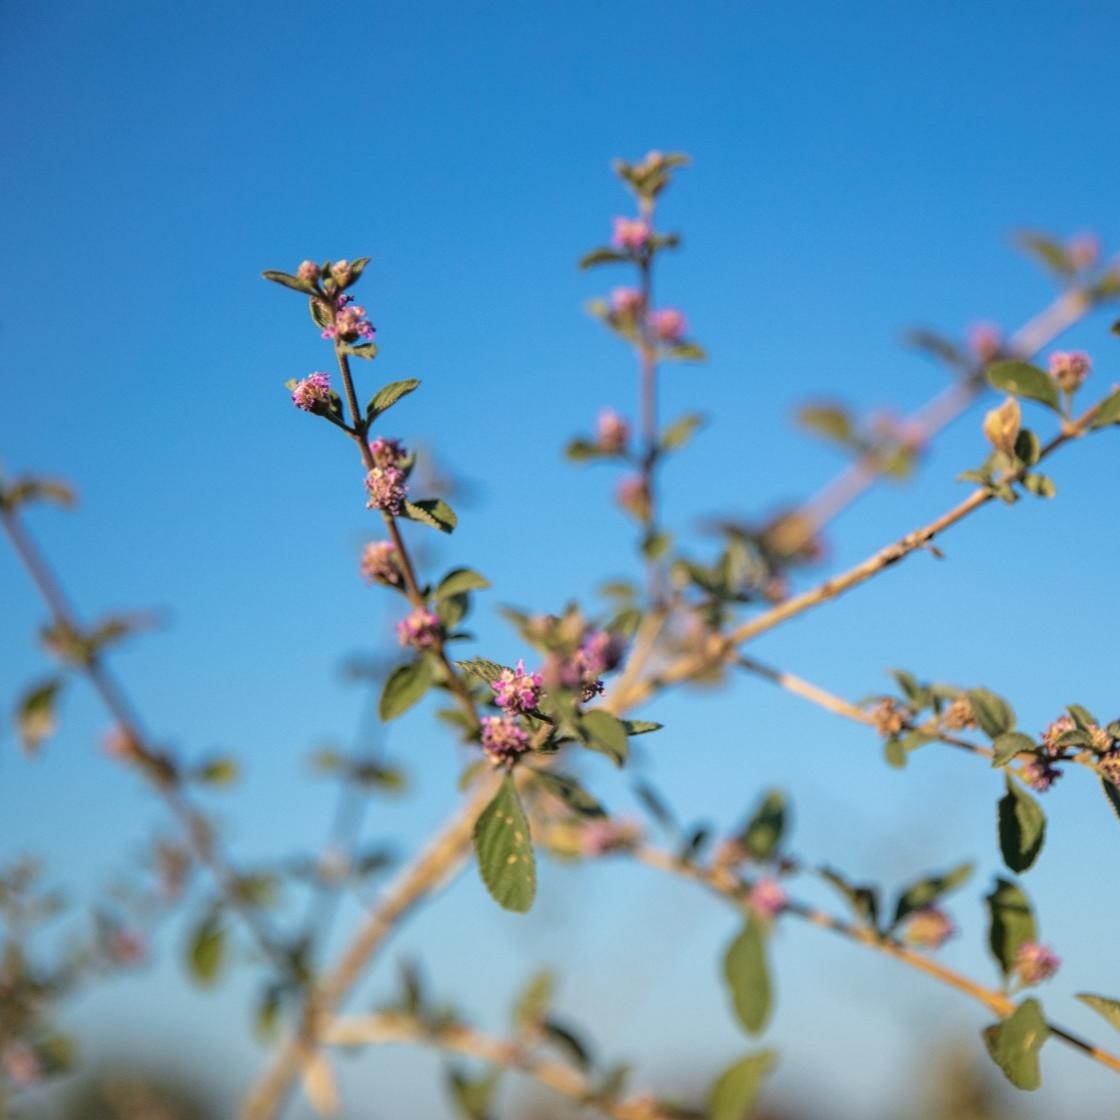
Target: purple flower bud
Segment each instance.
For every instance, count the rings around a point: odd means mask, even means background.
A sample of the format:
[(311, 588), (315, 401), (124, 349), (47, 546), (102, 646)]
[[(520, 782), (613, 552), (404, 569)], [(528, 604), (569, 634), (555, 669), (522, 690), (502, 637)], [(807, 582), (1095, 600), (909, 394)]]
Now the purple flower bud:
[(1067, 352), (1056, 352), (1050, 355), (1049, 363), (1051, 376), (1063, 392), (1073, 393), (1080, 387), (1090, 372), (1092, 363), (1088, 354), (1082, 351), (1071, 351)]
[(395, 516), (401, 514), (407, 493), (405, 473), (398, 468), (391, 466), (383, 468), (377, 466), (367, 474), (365, 483), (369, 496), (366, 508), (376, 508)]
[(360, 568), (363, 578), (368, 582), (381, 584), (386, 586), (399, 587), (403, 585), (403, 576), (395, 546), (390, 541), (379, 541), (366, 544), (361, 557)]
[(627, 287), (619, 287), (612, 290), (610, 294), (611, 307), (615, 315), (621, 318), (633, 318), (638, 314), (644, 305), (644, 296), (640, 290)]
[(620, 664), (624, 650), (624, 645), (620, 640), (606, 631), (599, 630), (588, 633), (581, 644), (579, 653), (582, 657), (585, 676), (596, 678), (614, 669)]
[(316, 262), (309, 260), (305, 260), (300, 265), (297, 271), (298, 278), (305, 281), (312, 282), (316, 280), (319, 274), (319, 267)]
[(616, 491), (616, 500), (621, 509), (641, 521), (648, 520), (651, 512), (650, 494), (645, 478), (639, 475), (630, 475), (621, 481)]
[(1012, 971), (1024, 985), (1035, 985), (1053, 976), (1060, 966), (1061, 960), (1049, 947), (1034, 941), (1026, 941), (1018, 949), (1013, 966)]
[(442, 623), (436, 614), (423, 607), (418, 607), (397, 624), (397, 636), (401, 645), (421, 650), (432, 648), (439, 644), (443, 632)]
[(936, 906), (928, 906), (913, 913), (907, 918), (904, 930), (904, 937), (907, 942), (921, 948), (937, 950), (956, 932), (952, 919)]
[(314, 413), (321, 413), (329, 408), (331, 400), (329, 374), (322, 372), (316, 372), (297, 382), (292, 391), (291, 396), (293, 403), (302, 410)]
[(773, 920), (788, 904), (788, 897), (784, 889), (778, 881), (770, 877), (762, 877), (750, 889), (747, 899), (749, 906), (762, 917), (768, 920)]
[(512, 716), (484, 716), (481, 722), (481, 744), (484, 751), (497, 761), (508, 762), (529, 750), (529, 737)]
[(669, 344), (675, 344), (680, 343), (687, 333), (687, 322), (683, 314), (678, 309), (666, 308), (654, 311), (649, 316), (650, 323), (654, 333), (659, 341)]
[(509, 714), (515, 714), (529, 711), (537, 707), (541, 694), (543, 681), (541, 673), (525, 674), (523, 661), (519, 659), (515, 669), (504, 669), (496, 681), (492, 683), (496, 704)]
[(648, 222), (642, 219), (631, 219), (624, 217), (615, 217), (612, 244), (617, 248), (635, 251), (643, 249), (648, 243), (652, 232)]
[(1021, 777), (1028, 786), (1040, 793), (1047, 792), (1061, 776), (1061, 771), (1047, 759), (1042, 757), (1036, 757), (1024, 764), (1021, 771)]
[(1120, 749), (1112, 748), (1098, 760), (1098, 771), (1102, 777), (1120, 789)]
[(390, 467), (399, 467), (408, 455), (398, 439), (379, 437), (370, 442), (369, 447), (375, 466), (383, 468)]
[(600, 448), (613, 452), (619, 452), (625, 449), (629, 440), (630, 432), (628, 423), (622, 416), (610, 409), (604, 408), (599, 412), (597, 427), (597, 441)]

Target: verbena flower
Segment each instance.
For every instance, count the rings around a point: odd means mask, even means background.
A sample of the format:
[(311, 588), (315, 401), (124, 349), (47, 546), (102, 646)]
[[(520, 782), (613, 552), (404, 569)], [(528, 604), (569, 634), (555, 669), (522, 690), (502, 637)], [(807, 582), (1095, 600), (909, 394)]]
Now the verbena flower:
[(1023, 765), (1021, 775), (1026, 784), (1038, 792), (1047, 792), (1062, 775), (1061, 770), (1044, 757), (1035, 757)]
[(438, 616), (424, 607), (418, 607), (397, 624), (397, 636), (402, 645), (421, 650), (432, 648), (438, 644), (443, 634), (442, 624)]
[(878, 734), (886, 738), (898, 735), (908, 724), (913, 715), (908, 708), (891, 698), (884, 698), (875, 704), (869, 713), (874, 727)]
[(509, 714), (527, 712), (537, 707), (541, 696), (543, 680), (540, 672), (529, 674), (525, 672), (523, 660), (519, 660), (515, 669), (505, 669), (492, 684), (496, 703)]
[(399, 467), (408, 456), (398, 439), (382, 437), (378, 437), (369, 443), (369, 447), (375, 466), (382, 468), (391, 467)]
[(1051, 376), (1063, 392), (1073, 393), (1081, 386), (1090, 372), (1092, 364), (1089, 355), (1082, 351), (1069, 351), (1050, 354), (1049, 365)]
[(1064, 748), (1058, 743), (1058, 739), (1065, 733), (1076, 729), (1076, 724), (1070, 715), (1062, 715), (1050, 723), (1041, 735), (1042, 743), (1048, 754), (1054, 757), (1060, 756), (1063, 752)]
[(775, 918), (788, 904), (788, 895), (778, 880), (770, 877), (762, 877), (751, 888), (747, 897), (747, 901), (750, 907), (757, 913), (768, 920)]
[(379, 509), (395, 516), (401, 513), (407, 493), (405, 472), (394, 466), (376, 467), (367, 474), (365, 483), (369, 496), (367, 507)]
[(399, 587), (403, 582), (403, 575), (397, 550), (391, 541), (377, 541), (368, 543), (363, 550), (360, 562), (360, 568), (363, 578), (371, 583), (377, 583), (388, 586)]
[(302, 410), (315, 413), (325, 411), (330, 406), (330, 382), (329, 375), (324, 372), (314, 372), (307, 377), (297, 382), (292, 391), (291, 397), (294, 404)]
[(969, 698), (965, 695), (960, 695), (953, 700), (942, 715), (941, 720), (942, 725), (946, 730), (955, 731), (970, 729), (977, 726), (975, 716)]
[(529, 736), (512, 716), (484, 716), (481, 722), (481, 744), (484, 751), (497, 761), (509, 762), (530, 749)]
[(1034, 941), (1027, 941), (1020, 946), (1014, 960), (1012, 971), (1024, 985), (1035, 985), (1052, 977), (1060, 967), (1061, 959), (1047, 946)]
[(951, 918), (937, 906), (929, 906), (912, 913), (906, 920), (903, 933), (905, 941), (921, 948), (936, 950), (957, 932)]
[(376, 330), (366, 317), (365, 308), (351, 303), (352, 297), (343, 295), (337, 299), (334, 320), (323, 331), (321, 336), (325, 339), (337, 338), (347, 342), (359, 340), (366, 342), (371, 341)]
[(1098, 761), (1098, 771), (1103, 778), (1120, 788), (1120, 749), (1113, 748), (1103, 755)]
[(662, 342), (669, 344), (679, 343), (685, 336), (687, 331), (687, 322), (684, 315), (678, 309), (666, 308), (651, 312), (649, 318), (650, 324), (657, 339)]
[(631, 318), (636, 316), (645, 304), (644, 296), (639, 289), (628, 287), (617, 287), (610, 292), (610, 302), (612, 311), (621, 318)]
[(624, 217), (615, 217), (612, 244), (617, 248), (635, 251), (640, 250), (648, 244), (652, 233), (649, 223), (642, 219), (632, 219)]

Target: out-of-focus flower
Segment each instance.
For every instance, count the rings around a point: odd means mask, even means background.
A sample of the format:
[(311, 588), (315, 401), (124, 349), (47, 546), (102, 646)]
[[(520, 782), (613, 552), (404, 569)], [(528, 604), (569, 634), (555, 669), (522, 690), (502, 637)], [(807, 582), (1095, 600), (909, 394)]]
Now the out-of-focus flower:
[(438, 615), (423, 607), (418, 607), (397, 624), (397, 635), (401, 645), (421, 650), (429, 649), (437, 645), (442, 635), (442, 625)]
[(360, 563), (361, 574), (366, 581), (399, 588), (403, 582), (403, 575), (395, 546), (390, 541), (377, 541), (368, 543), (363, 550)]
[(884, 698), (876, 703), (869, 713), (871, 719), (877, 733), (885, 738), (897, 735), (905, 728), (912, 717), (910, 710), (892, 698)]
[(599, 413), (597, 425), (597, 441), (600, 448), (613, 452), (619, 452), (625, 449), (629, 440), (630, 430), (627, 421), (618, 413), (610, 409), (604, 408)]
[(783, 887), (776, 879), (769, 877), (762, 877), (751, 888), (747, 897), (747, 901), (750, 907), (757, 913), (768, 920), (772, 920), (788, 905), (788, 897)]
[(1050, 354), (1049, 367), (1051, 376), (1063, 392), (1072, 393), (1079, 389), (1090, 372), (1092, 364), (1089, 355), (1082, 351), (1061, 351)]
[(1062, 775), (1061, 770), (1045, 758), (1036, 757), (1025, 763), (1022, 768), (1021, 775), (1025, 783), (1037, 792), (1047, 792)]
[(687, 330), (687, 322), (682, 312), (673, 308), (665, 308), (651, 312), (649, 319), (651, 327), (657, 339), (662, 342), (669, 344), (679, 343), (685, 337)]
[(1019, 948), (1014, 961), (1012, 971), (1024, 985), (1034, 985), (1050, 978), (1056, 973), (1062, 961), (1048, 946), (1034, 941), (1026, 941)]
[(621, 318), (631, 318), (636, 316), (644, 305), (644, 298), (642, 292), (636, 288), (624, 287), (617, 287), (610, 292), (610, 300), (612, 311)]
[(1021, 427), (1021, 409), (1017, 398), (1009, 396), (1004, 403), (986, 414), (983, 424), (983, 433), (992, 445), (999, 451), (1010, 457), (1014, 455), (1015, 446)]
[(1063, 753), (1063, 748), (1058, 741), (1063, 734), (1076, 729), (1076, 724), (1070, 715), (1062, 715), (1050, 723), (1042, 733), (1041, 737), (1043, 745), (1049, 755), (1056, 758)]
[(630, 475), (623, 479), (616, 490), (616, 499), (620, 508), (640, 521), (648, 520), (651, 511), (650, 494), (645, 478), (640, 475)]
[(604, 818), (587, 821), (580, 830), (580, 851), (587, 858), (597, 858), (606, 854), (631, 850), (639, 844), (642, 838), (642, 830), (640, 825), (635, 821)]
[(612, 244), (617, 248), (635, 251), (643, 249), (648, 243), (652, 233), (649, 223), (642, 219), (632, 219), (624, 217), (615, 217)]
[(941, 716), (942, 727), (949, 731), (957, 731), (975, 728), (977, 724), (970, 700), (967, 696), (962, 694), (953, 700)]
[(376, 437), (369, 445), (370, 450), (375, 466), (383, 468), (388, 467), (398, 467), (407, 457), (407, 453), (397, 438)]
[(527, 712), (535, 708), (539, 702), (542, 689), (542, 675), (538, 672), (530, 674), (526, 673), (523, 660), (518, 660), (515, 669), (504, 669), (491, 686), (495, 694), (495, 700), (499, 707), (511, 714)]
[(1070, 261), (1079, 270), (1092, 269), (1099, 259), (1101, 248), (1099, 238), (1093, 233), (1081, 233), (1071, 238), (1066, 246)]
[(903, 933), (904, 939), (909, 943), (922, 948), (935, 950), (941, 947), (956, 931), (952, 920), (946, 913), (936, 906), (929, 906), (913, 912), (906, 920)]
[(481, 744), (484, 751), (497, 761), (506, 762), (511, 761), (528, 750), (530, 745), (529, 736), (514, 718), (508, 715), (483, 717), (481, 724)]
[(985, 365), (994, 360), (999, 356), (1003, 346), (1003, 337), (1000, 328), (995, 324), (988, 322), (981, 322), (973, 325), (968, 331), (968, 342), (970, 350), (978, 362)]

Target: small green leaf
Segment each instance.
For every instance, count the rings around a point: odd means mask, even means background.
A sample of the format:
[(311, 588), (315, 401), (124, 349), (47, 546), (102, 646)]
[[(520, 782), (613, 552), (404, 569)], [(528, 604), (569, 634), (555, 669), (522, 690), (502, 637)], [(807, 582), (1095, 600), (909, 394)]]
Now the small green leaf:
[(1103, 1017), (1114, 1027), (1120, 1031), (1120, 1000), (1112, 999), (1098, 995), (1087, 993), (1078, 993), (1076, 997)]
[(1066, 246), (1056, 239), (1045, 234), (1027, 231), (1017, 235), (1016, 240), (1021, 249), (1043, 265), (1046, 269), (1060, 276), (1072, 276), (1076, 271), (1076, 266)]
[(1095, 429), (1113, 424), (1120, 423), (1120, 389), (1117, 389), (1103, 400), (1095, 413), (1089, 427)]
[(772, 1007), (772, 987), (766, 958), (764, 934), (758, 920), (752, 915), (747, 921), (742, 931), (729, 946), (724, 959), (724, 975), (729, 987), (736, 1016), (744, 1028), (751, 1034), (760, 1034), (769, 1020)]
[(38, 750), (44, 741), (54, 733), (57, 723), (57, 702), (64, 683), (62, 677), (51, 677), (34, 685), (21, 696), (16, 708), (16, 724), (21, 743), (26, 751), (33, 754)]
[(204, 761), (192, 770), (192, 776), (195, 781), (212, 786), (225, 787), (233, 784), (239, 779), (240, 771), (236, 759), (228, 756), (215, 756)]
[(481, 876), (490, 894), (503, 908), (522, 913), (530, 909), (535, 895), (536, 885), (535, 863), (529, 826), (512, 780), (507, 775), (492, 800), (479, 816), (473, 831), (473, 840)]
[(988, 907), (990, 923), (989, 934), (989, 946), (1005, 978), (1011, 975), (1018, 951), (1024, 942), (1038, 940), (1037, 928), (1029, 900), (1024, 892), (1016, 884), (998, 877), (993, 891), (985, 898)]
[(432, 668), (427, 658), (422, 657), (415, 661), (406, 663), (395, 668), (386, 679), (379, 702), (379, 716), (384, 721), (392, 720), (416, 704), (424, 695), (432, 683)]
[(835, 888), (845, 899), (857, 917), (873, 929), (877, 929), (878, 922), (879, 902), (878, 889), (869, 884), (857, 885), (850, 884), (842, 875), (830, 868), (825, 866), (820, 868), (819, 872), (823, 879)]
[(603, 709), (599, 708), (584, 712), (577, 727), (584, 745), (591, 749), (607, 755), (619, 767), (624, 765), (629, 755), (629, 745), (625, 726), (619, 719)]
[(314, 290), (313, 284), (309, 281), (305, 281), (293, 275), (277, 270), (264, 270), (261, 275), (265, 279), (279, 284), (293, 290), (306, 294)]
[(512, 1016), (513, 1028), (520, 1033), (533, 1031), (539, 1028), (546, 1016), (553, 997), (555, 986), (555, 976), (548, 970), (541, 970), (534, 975), (516, 999)]
[(1013, 1013), (1001, 1022), (983, 1030), (984, 1042), (991, 1058), (1015, 1087), (1028, 1091), (1036, 1090), (1042, 1085), (1038, 1054), (1049, 1035), (1049, 1028), (1037, 999), (1031, 998), (1022, 1002)]
[(569, 1029), (551, 1019), (547, 1019), (541, 1024), (545, 1040), (557, 1046), (568, 1055), (571, 1060), (581, 1069), (586, 1070), (590, 1069), (592, 1062), (590, 1050), (584, 1042)]
[(435, 592), (435, 598), (438, 600), (473, 590), (484, 590), (491, 586), (490, 582), (477, 572), (467, 568), (456, 568), (450, 572), (442, 579)]
[(966, 692), (973, 714), (982, 730), (993, 740), (1004, 733), (1013, 729), (1016, 721), (1013, 709), (1002, 698), (985, 688), (974, 688)]
[(187, 964), (193, 978), (202, 986), (210, 986), (216, 982), (226, 959), (226, 941), (225, 932), (220, 913), (212, 909), (193, 930), (188, 943)]
[(1102, 778), (1101, 783), (1102, 789), (1108, 801), (1116, 816), (1120, 819), (1120, 789), (1109, 780)]
[(786, 805), (784, 796), (780, 790), (774, 789), (766, 793), (751, 819), (747, 824), (741, 835), (742, 843), (750, 855), (757, 860), (767, 860), (779, 847), (786, 828)]
[(930, 876), (911, 885), (902, 892), (897, 903), (892, 928), (900, 923), (910, 914), (928, 907), (946, 894), (960, 886), (970, 878), (975, 866), (970, 862), (965, 862), (943, 874)]
[(1045, 815), (1036, 801), (1009, 775), (1005, 775), (1008, 793), (998, 802), (998, 830), (1000, 847), (1005, 864), (1014, 872), (1021, 873), (1033, 865), (1041, 851), (1044, 843), (1046, 822)]
[(621, 720), (628, 736), (634, 736), (653, 732), (662, 729), (664, 725), (656, 722), (643, 720)]
[(455, 662), (456, 667), (473, 674), (487, 683), (494, 683), (507, 668), (503, 665), (481, 657), (477, 657)]
[(777, 1056), (776, 1051), (763, 1051), (745, 1057), (725, 1070), (715, 1083), (708, 1099), (708, 1120), (741, 1120), (750, 1113), (766, 1078), (776, 1064)]
[(1056, 411), (1060, 411), (1059, 394), (1054, 380), (1043, 370), (1023, 360), (1014, 359), (995, 362), (988, 366), (986, 373), (988, 380), (995, 388), (1008, 393), (1038, 401)]
[(450, 505), (442, 499), (423, 499), (416, 502), (406, 501), (401, 515), (413, 521), (421, 522), (446, 533), (451, 533), (457, 525), (457, 517)]
[(370, 425), (382, 414), (403, 397), (418, 388), (421, 383), (418, 379), (407, 379), (387, 384), (375, 393), (366, 406), (366, 420)]
[(490, 1103), (502, 1072), (503, 1067), (499, 1066), (482, 1075), (472, 1078), (459, 1069), (451, 1069), (448, 1074), (448, 1087), (457, 1112), (465, 1120), (491, 1120)]
[(602, 818), (607, 815), (602, 805), (573, 777), (554, 771), (538, 771), (536, 781), (549, 793), (563, 802), (578, 815), (593, 818)]
[(796, 414), (796, 419), (801, 426), (846, 448), (852, 448), (856, 442), (855, 427), (850, 413), (844, 406), (825, 403), (803, 405)]
[(691, 413), (683, 416), (670, 425), (661, 435), (660, 445), (663, 450), (670, 451), (683, 447), (691, 438), (694, 433), (704, 423), (704, 417), (696, 413)]
[(607, 247), (603, 247), (591, 251), (583, 256), (579, 262), (579, 269), (586, 270), (603, 264), (624, 262), (630, 259), (629, 255)]
[(1030, 737), (1020, 732), (1005, 732), (996, 736), (993, 742), (993, 751), (992, 766), (996, 768), (1004, 766), (1015, 759), (1020, 753), (1033, 752), (1037, 745)]

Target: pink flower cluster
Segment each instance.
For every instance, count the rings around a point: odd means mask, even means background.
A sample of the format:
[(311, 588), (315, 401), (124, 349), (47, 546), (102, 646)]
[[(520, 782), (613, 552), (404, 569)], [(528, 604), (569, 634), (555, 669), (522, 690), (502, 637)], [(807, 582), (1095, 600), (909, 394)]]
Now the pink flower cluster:
[(512, 715), (482, 717), (481, 726), (481, 744), (484, 751), (496, 761), (509, 763), (530, 748), (529, 736)]
[(543, 679), (541, 673), (537, 672), (530, 674), (525, 672), (524, 662), (520, 659), (514, 669), (505, 668), (491, 686), (495, 694), (495, 703), (509, 715), (524, 713), (535, 709), (539, 703), (542, 691)]
[(395, 516), (401, 514), (407, 494), (407, 473), (402, 467), (408, 456), (398, 440), (379, 437), (370, 443), (369, 448), (375, 466), (368, 472), (365, 483), (369, 495), (368, 508), (376, 508)]
[(1060, 966), (1061, 960), (1049, 947), (1034, 941), (1027, 941), (1021, 945), (1016, 955), (1013, 966), (1013, 971), (1023, 985), (1035, 985), (1052, 977)]
[(612, 310), (617, 317), (630, 319), (637, 316), (644, 307), (645, 299), (641, 291), (635, 288), (619, 287), (612, 290), (610, 294), (610, 302)]
[(1058, 742), (1059, 738), (1065, 733), (1076, 729), (1076, 724), (1069, 715), (1062, 715), (1050, 723), (1043, 732), (1041, 737), (1043, 745), (1047, 753), (1053, 757), (1059, 757), (1063, 752), (1063, 748)]
[(551, 655), (543, 671), (545, 681), (555, 687), (579, 692), (582, 701), (586, 702), (605, 691), (601, 676), (617, 667), (621, 661), (624, 649), (620, 640), (606, 631), (590, 630), (585, 633), (578, 650), (568, 656)]
[(401, 645), (419, 650), (434, 648), (442, 638), (443, 630), (442, 624), (438, 616), (424, 607), (418, 607), (397, 624), (397, 636)]
[(360, 562), (360, 570), (363, 577), (368, 583), (377, 583), (387, 586), (398, 587), (402, 585), (403, 579), (396, 548), (390, 541), (378, 541), (367, 544), (363, 550)]
[(687, 322), (682, 312), (673, 308), (651, 311), (649, 318), (650, 326), (656, 338), (661, 342), (672, 345), (680, 343), (687, 334)]
[(1082, 351), (1070, 351), (1066, 352), (1056, 352), (1050, 355), (1049, 364), (1051, 376), (1063, 392), (1072, 393), (1079, 389), (1090, 372), (1092, 364), (1089, 355)]
[(620, 508), (639, 520), (645, 521), (650, 515), (650, 495), (647, 483), (643, 476), (634, 474), (626, 477), (619, 483), (616, 492), (616, 500)]
[(1035, 757), (1024, 764), (1020, 773), (1025, 783), (1037, 792), (1047, 792), (1062, 775), (1062, 771), (1050, 761), (1043, 757)]
[[(353, 297), (341, 294), (336, 301), (336, 309), (333, 322), (323, 330), (322, 336), (325, 340), (337, 338), (349, 342), (360, 340), (366, 342), (372, 341), (375, 329), (366, 317), (365, 308), (352, 304)], [(332, 275), (339, 266), (335, 264), (332, 268)]]
[(614, 217), (612, 243), (616, 248), (634, 251), (639, 251), (647, 246), (652, 235), (652, 231), (648, 222), (643, 219), (632, 219), (624, 217)]
[(330, 385), (329, 374), (322, 372), (314, 372), (307, 377), (297, 382), (292, 391), (291, 397), (294, 404), (302, 410), (315, 413), (322, 412), (330, 406)]
[(785, 890), (778, 880), (768, 877), (762, 877), (750, 889), (747, 899), (748, 905), (760, 916), (768, 920), (773, 920), (788, 904), (788, 897)]

